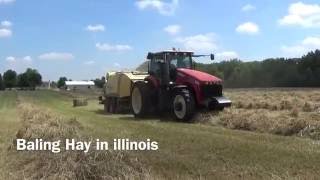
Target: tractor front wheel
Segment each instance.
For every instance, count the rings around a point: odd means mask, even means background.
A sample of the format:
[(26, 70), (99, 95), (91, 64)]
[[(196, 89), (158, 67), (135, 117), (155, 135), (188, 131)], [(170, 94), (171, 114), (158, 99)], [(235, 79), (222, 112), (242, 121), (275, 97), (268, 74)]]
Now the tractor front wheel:
[(192, 92), (187, 89), (183, 89), (176, 92), (173, 98), (173, 113), (176, 119), (182, 121), (190, 121), (193, 117), (195, 113), (195, 101)]

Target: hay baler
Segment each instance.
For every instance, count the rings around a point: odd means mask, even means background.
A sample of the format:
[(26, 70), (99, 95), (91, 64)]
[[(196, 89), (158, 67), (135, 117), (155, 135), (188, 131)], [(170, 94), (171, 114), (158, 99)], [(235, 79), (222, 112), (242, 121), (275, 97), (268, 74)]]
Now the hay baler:
[(133, 86), (134, 83), (138, 81), (142, 81), (146, 78), (148, 74), (144, 72), (139, 72), (135, 71), (137, 72), (108, 72), (106, 75), (106, 82), (104, 88), (104, 95), (99, 98), (100, 100), (100, 104), (103, 104), (105, 112), (112, 113), (128, 113), (131, 111), (130, 108), (130, 102), (131, 90)]
[[(178, 51), (173, 50), (171, 51), (164, 51), (153, 53), (148, 53), (147, 59), (149, 60), (148, 73), (120, 73), (113, 75), (108, 75), (105, 91), (105, 97), (104, 102), (106, 111), (111, 112), (115, 112), (119, 109), (123, 109), (124, 105), (126, 110), (131, 110), (135, 117), (144, 117), (150, 114), (166, 112), (172, 112), (176, 119), (188, 122), (199, 109), (214, 110), (220, 111), (227, 107), (231, 106), (231, 101), (223, 96), (222, 80), (217, 77), (211, 75), (200, 71), (195, 70), (195, 65), (193, 58), (207, 55), (194, 55), (194, 52)], [(120, 92), (122, 87), (125, 93)], [(215, 57), (210, 55), (212, 61)], [(113, 99), (113, 94), (117, 97)], [(124, 76), (125, 80), (120, 79)]]

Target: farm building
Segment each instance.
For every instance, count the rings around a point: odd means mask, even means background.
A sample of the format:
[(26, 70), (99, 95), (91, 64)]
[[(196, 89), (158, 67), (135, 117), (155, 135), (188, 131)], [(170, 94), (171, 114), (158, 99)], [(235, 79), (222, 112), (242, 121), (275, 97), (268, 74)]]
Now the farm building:
[(95, 84), (94, 83), (93, 81), (65, 81), (65, 86), (66, 90), (73, 91), (84, 91), (93, 89)]

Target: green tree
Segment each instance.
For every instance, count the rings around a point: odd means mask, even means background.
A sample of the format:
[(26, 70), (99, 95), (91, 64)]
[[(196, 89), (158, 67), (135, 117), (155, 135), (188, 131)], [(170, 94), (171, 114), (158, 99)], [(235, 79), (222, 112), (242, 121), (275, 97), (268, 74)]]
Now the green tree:
[(17, 73), (15, 71), (11, 70), (8, 70), (4, 73), (3, 78), (4, 84), (6, 88), (10, 88), (10, 89), (16, 86), (17, 80)]
[(57, 87), (60, 88), (64, 86), (65, 86), (65, 81), (69, 80), (65, 77), (60, 77), (57, 83)]
[(35, 69), (32, 69), (28, 68), (25, 73), (26, 75), (27, 80), (28, 84), (28, 86), (32, 88), (33, 89), (35, 89), (35, 87), (41, 85), (42, 83), (42, 77), (39, 72)]
[(95, 86), (99, 88), (103, 88), (103, 87), (105, 83), (105, 77), (101, 77), (101, 79), (98, 79), (98, 77), (95, 81), (94, 79)]
[(314, 52), (312, 51), (307, 54), (308, 55), (303, 56), (299, 62), (299, 68), (300, 72), (304, 74), (308, 74), (306, 81), (311, 86), (320, 86), (320, 50), (315, 50)]
[(4, 90), (4, 86), (2, 76), (0, 72), (0, 90)]
[(42, 76), (38, 73), (39, 72), (35, 69), (28, 68), (24, 73), (18, 75), (17, 80), (17, 86), (23, 89), (24, 88), (29, 88), (34, 90), (36, 86), (37, 86), (41, 85), (42, 81)]
[(17, 86), (23, 89), (29, 87), (28, 77), (26, 73), (21, 73), (23, 74), (19, 74), (17, 78)]
[(236, 59), (228, 61), (223, 61), (218, 63), (206, 64), (197, 63), (196, 68), (200, 70), (219, 77), (223, 79), (225, 87), (291, 87), (320, 87), (320, 50), (316, 50), (308, 53), (304, 56), (300, 58), (291, 58), (287, 59), (283, 58), (272, 58), (266, 59), (262, 61), (258, 61), (244, 62)]

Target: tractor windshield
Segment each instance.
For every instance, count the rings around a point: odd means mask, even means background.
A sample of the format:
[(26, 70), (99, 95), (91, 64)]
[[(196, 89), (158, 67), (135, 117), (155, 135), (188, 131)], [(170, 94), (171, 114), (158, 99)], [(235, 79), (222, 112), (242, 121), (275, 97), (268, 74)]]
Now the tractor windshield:
[(173, 68), (184, 68), (191, 69), (192, 67), (192, 59), (190, 55), (186, 55), (180, 54), (182, 55), (177, 54), (179, 55), (168, 55), (168, 59), (170, 60), (170, 67)]

